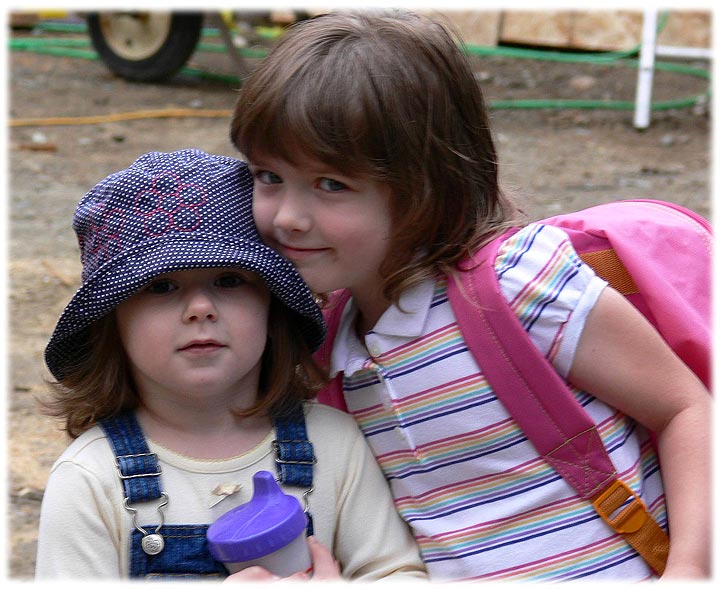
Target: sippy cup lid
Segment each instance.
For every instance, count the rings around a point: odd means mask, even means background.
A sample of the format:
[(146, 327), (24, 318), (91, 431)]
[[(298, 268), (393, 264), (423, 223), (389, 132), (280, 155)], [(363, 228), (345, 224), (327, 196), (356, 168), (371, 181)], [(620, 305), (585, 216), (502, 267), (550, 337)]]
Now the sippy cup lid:
[(254, 490), (252, 499), (220, 516), (207, 530), (208, 547), (214, 558), (221, 562), (242, 562), (257, 559), (272, 553), (286, 546), (294, 540), (306, 529), (307, 518), (298, 499), (283, 492), (270, 472), (258, 471), (253, 478)]

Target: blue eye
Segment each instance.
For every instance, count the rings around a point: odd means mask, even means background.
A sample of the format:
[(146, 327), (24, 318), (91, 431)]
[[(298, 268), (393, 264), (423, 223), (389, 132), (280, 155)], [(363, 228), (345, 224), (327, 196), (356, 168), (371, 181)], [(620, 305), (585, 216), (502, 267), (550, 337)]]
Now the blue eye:
[(269, 185), (282, 183), (282, 178), (276, 174), (272, 172), (264, 170), (260, 170), (254, 173), (255, 179), (260, 183)]
[(322, 190), (330, 192), (339, 192), (349, 189), (346, 185), (336, 180), (329, 178), (321, 178), (319, 181), (319, 186)]

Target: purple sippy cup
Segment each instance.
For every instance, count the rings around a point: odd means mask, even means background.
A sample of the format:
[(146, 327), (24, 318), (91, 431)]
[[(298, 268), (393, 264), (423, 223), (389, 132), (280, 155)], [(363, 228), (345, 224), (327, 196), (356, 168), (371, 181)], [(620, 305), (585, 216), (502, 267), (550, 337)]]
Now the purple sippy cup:
[(261, 566), (277, 576), (286, 577), (298, 572), (311, 572), (312, 564), (305, 536), (307, 518), (298, 499), (283, 492), (270, 472), (260, 471), (253, 476), (254, 491), (252, 499), (220, 516), (208, 529), (207, 536), (209, 550), (215, 559), (224, 563), (230, 574), (251, 566)]

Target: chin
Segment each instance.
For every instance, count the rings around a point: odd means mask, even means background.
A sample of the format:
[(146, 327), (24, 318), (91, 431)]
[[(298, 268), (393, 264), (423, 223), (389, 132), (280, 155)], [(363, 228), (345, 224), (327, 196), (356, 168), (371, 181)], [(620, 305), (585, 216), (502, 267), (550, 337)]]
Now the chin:
[(316, 283), (308, 282), (309, 288), (313, 293), (324, 294), (328, 294), (333, 292), (345, 288), (342, 286), (333, 285), (329, 283), (320, 281), (316, 281)]

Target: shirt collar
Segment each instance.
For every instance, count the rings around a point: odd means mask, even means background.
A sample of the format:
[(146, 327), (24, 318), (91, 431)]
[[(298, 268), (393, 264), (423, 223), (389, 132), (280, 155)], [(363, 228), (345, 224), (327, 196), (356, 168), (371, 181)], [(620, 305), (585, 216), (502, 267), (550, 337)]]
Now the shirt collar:
[[(391, 305), (382, 315), (371, 331), (379, 335), (410, 338), (419, 337), (423, 333), (434, 294), (436, 281), (430, 278), (403, 291), (397, 304)], [(354, 327), (358, 313), (354, 299), (350, 298), (343, 311), (331, 354), (330, 373), (332, 378), (340, 371), (351, 374), (360, 368), (367, 357), (367, 350), (356, 334)]]

